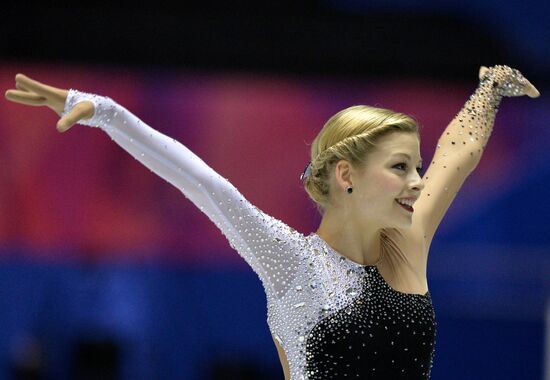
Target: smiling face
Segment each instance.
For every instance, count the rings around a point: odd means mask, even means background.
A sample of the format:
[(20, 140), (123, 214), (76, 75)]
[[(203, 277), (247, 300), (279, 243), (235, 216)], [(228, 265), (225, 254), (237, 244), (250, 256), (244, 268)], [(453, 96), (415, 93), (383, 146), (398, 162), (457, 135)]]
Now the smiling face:
[[(420, 145), (416, 133), (394, 132), (380, 138), (377, 142), (375, 149), (368, 154), (365, 165), (360, 168), (353, 168), (348, 166), (348, 171), (340, 171), (341, 177), (337, 180), (340, 188), (344, 192), (340, 196), (345, 198), (353, 219), (362, 224), (366, 223), (383, 228), (407, 228), (411, 226), (413, 212), (409, 206), (402, 206), (395, 199), (413, 198), (417, 199), (425, 185), (419, 173), (421, 166)], [(344, 191), (350, 184), (353, 188), (353, 194), (348, 194)], [(343, 161), (337, 163), (337, 167), (344, 162)], [(338, 168), (336, 172), (338, 177)]]

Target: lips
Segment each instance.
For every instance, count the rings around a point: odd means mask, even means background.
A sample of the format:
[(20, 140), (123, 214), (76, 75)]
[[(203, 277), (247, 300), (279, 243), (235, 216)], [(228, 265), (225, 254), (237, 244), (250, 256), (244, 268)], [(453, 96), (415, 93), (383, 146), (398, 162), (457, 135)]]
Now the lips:
[(404, 209), (409, 212), (413, 212), (414, 211), (413, 207), (399, 203), (396, 199), (395, 201), (398, 205)]

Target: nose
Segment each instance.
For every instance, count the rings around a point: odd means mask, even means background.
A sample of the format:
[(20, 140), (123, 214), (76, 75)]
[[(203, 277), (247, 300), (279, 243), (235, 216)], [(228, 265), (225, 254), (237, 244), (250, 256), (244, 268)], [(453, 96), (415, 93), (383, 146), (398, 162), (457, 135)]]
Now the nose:
[(417, 173), (414, 179), (411, 184), (412, 188), (418, 191), (422, 191), (424, 189), (425, 185), (424, 179)]

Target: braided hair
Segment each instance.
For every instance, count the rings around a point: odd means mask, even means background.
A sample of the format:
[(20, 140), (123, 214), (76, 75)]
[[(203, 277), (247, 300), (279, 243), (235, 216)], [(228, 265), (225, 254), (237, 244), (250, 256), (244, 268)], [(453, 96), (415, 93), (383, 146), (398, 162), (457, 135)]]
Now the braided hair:
[(418, 124), (412, 117), (404, 114), (387, 109), (363, 105), (357, 105), (342, 110), (331, 117), (325, 124), (311, 145), (311, 159), (302, 176), (304, 187), (309, 196), (317, 206), (318, 211), (323, 214), (330, 202), (330, 180), (335, 164), (341, 160), (347, 160), (353, 165), (359, 167), (366, 163), (367, 155), (375, 148), (377, 140), (381, 137), (397, 131), (415, 133), (420, 139)]

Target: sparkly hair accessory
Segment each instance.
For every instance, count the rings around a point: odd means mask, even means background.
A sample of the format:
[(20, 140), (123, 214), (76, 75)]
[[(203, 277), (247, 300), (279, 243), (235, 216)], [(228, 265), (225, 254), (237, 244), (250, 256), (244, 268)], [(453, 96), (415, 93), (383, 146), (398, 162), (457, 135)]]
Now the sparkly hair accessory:
[(303, 172), (300, 176), (300, 180), (303, 181), (308, 177), (311, 175), (311, 160), (306, 166)]

